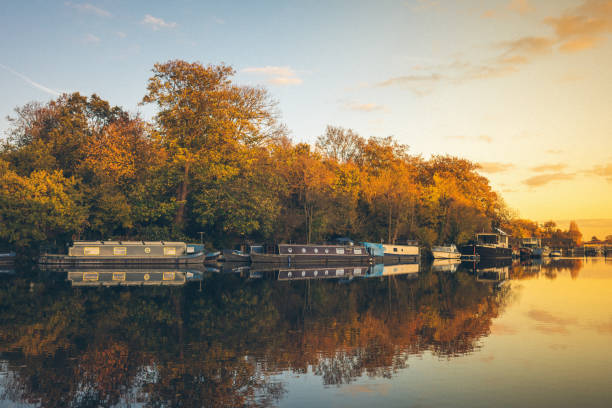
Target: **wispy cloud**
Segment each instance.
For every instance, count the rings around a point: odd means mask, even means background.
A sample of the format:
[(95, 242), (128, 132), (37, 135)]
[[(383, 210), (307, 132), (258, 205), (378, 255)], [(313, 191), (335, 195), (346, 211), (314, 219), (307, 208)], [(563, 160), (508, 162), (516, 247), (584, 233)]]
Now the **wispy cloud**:
[(146, 14), (142, 21), (142, 23), (150, 26), (153, 30), (159, 30), (165, 28), (171, 29), (177, 26), (177, 22), (168, 22), (161, 18), (155, 17), (149, 14)]
[(605, 165), (597, 165), (587, 172), (587, 173), (597, 175), (605, 178), (608, 182), (612, 182), (612, 164), (607, 164)]
[(382, 105), (371, 103), (346, 102), (344, 105), (345, 108), (349, 110), (364, 112), (370, 112), (383, 110), (386, 108)]
[(478, 163), (480, 168), (479, 170), (484, 173), (498, 173), (505, 172), (514, 168), (515, 167), (513, 164), (509, 163), (487, 162)]
[(523, 179), (523, 184), (532, 187), (536, 187), (540, 186), (545, 185), (551, 182), (565, 180), (569, 180), (574, 178), (574, 174), (558, 172), (557, 173), (541, 174), (542, 175), (533, 176), (524, 180)]
[(554, 171), (558, 172), (566, 168), (567, 164), (560, 163), (558, 164), (547, 164), (531, 167), (531, 170), (535, 172), (545, 172)]
[(453, 140), (457, 140), (475, 142), (480, 142), (491, 143), (493, 142), (493, 138), (487, 135), (470, 136), (460, 135), (453, 135), (451, 136), (446, 136), (446, 139)]
[(114, 33), (116, 34), (115, 35), (120, 38), (126, 38), (127, 36), (127, 34), (123, 32), (119, 31), (118, 31)]
[(89, 33), (82, 39), (83, 43), (88, 44), (95, 44), (100, 43), (101, 39), (98, 37), (90, 33)]
[(82, 12), (94, 14), (103, 17), (110, 17), (113, 15), (106, 10), (100, 8), (93, 5), (89, 3), (79, 3), (65, 2), (64, 5)]
[(242, 72), (256, 74), (266, 76), (268, 84), (279, 85), (300, 85), (303, 81), (297, 74), (295, 70), (287, 66), (282, 67), (278, 66), (266, 66), (264, 67), (249, 67), (242, 69)]
[(41, 84), (34, 81), (28, 77), (20, 73), (5, 65), (1, 64), (0, 63), (0, 67), (14, 75), (22, 79), (32, 86), (47, 93), (56, 96), (60, 96), (61, 92), (45, 86)]
[[(543, 28), (547, 25), (553, 28), (551, 35), (528, 35), (514, 39), (491, 44), (495, 54), (491, 57), (478, 61), (456, 58), (451, 63), (416, 67), (402, 75), (398, 75), (376, 83), (378, 87), (394, 86), (406, 88), (419, 96), (429, 94), (442, 85), (459, 84), (468, 81), (501, 77), (515, 73), (531, 62), (559, 51), (563, 53), (580, 51), (598, 46), (606, 41), (606, 35), (612, 32), (612, 0), (586, 0), (578, 7), (567, 10), (561, 16), (549, 17), (542, 21)], [(506, 10), (512, 10), (524, 15), (534, 10), (529, 1), (514, 0), (507, 4)], [(486, 10), (481, 17), (492, 17), (498, 15), (496, 10)]]

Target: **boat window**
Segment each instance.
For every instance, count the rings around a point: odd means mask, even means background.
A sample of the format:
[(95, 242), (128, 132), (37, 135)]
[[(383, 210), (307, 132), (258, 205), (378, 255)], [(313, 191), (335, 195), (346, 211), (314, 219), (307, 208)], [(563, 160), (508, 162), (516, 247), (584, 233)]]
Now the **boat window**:
[(98, 247), (84, 247), (84, 255), (87, 256), (95, 256), (100, 254), (100, 248)]
[(329, 249), (325, 249), (325, 253), (328, 254), (329, 253)]
[(288, 248), (288, 252), (291, 253), (293, 252), (293, 249), (292, 248)]
[(344, 248), (336, 248), (336, 253), (339, 254), (344, 254)]
[(393, 249), (394, 252), (398, 252), (398, 250), (395, 246)]
[(152, 251), (151, 250), (149, 247), (146, 247), (144, 250), (145, 253), (148, 254)]
[(301, 252), (302, 250), (302, 253), (306, 253), (306, 248), (302, 248)]
[(143, 277), (144, 280), (147, 281), (150, 279), (150, 275), (147, 273), (145, 273)]
[(176, 248), (174, 247), (164, 247), (164, 255), (176, 255)]
[(112, 280), (115, 281), (125, 281), (126, 279), (126, 273), (124, 272), (114, 272), (112, 276)]
[(361, 254), (362, 252), (362, 250), (357, 248), (354, 249), (354, 254)]
[(113, 250), (114, 255), (126, 255), (127, 253), (127, 248), (125, 247), (114, 247)]
[(318, 253), (318, 249), (316, 247), (314, 250), (314, 253)]
[(163, 280), (165, 281), (174, 280), (175, 278), (175, 272), (164, 272), (163, 275)]
[(98, 272), (86, 272), (84, 273), (83, 274), (83, 281), (98, 281)]

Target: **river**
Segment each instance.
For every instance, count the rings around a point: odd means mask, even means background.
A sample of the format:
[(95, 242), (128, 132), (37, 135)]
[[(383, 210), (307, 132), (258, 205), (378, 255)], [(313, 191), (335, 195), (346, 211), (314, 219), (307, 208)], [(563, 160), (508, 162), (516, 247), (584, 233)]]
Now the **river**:
[(207, 406), (459, 407), (545, 407), (608, 407), (612, 402), (612, 390), (609, 385), (612, 369), (612, 259), (596, 258), (559, 259), (475, 268), (471, 264), (359, 269), (342, 268), (271, 271), (242, 269), (173, 271), (138, 271), (138, 276), (128, 271), (126, 280), (138, 286), (90, 286), (122, 278), (121, 271), (58, 272), (27, 269), (0, 272), (0, 406), (14, 407), (115, 406)]

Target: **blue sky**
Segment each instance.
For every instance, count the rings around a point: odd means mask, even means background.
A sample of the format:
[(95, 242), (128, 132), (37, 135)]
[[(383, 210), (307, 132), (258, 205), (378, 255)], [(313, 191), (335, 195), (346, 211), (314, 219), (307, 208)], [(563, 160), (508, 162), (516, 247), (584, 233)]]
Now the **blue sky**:
[[(115, 104), (150, 119), (152, 108), (139, 106), (153, 64), (171, 59), (230, 64), (236, 69), (236, 83), (266, 86), (278, 101), (281, 114), (296, 141), (313, 142), (329, 123), (354, 129), (363, 136), (394, 136), (417, 154), (455, 154), (484, 164), (483, 173), (521, 215), (536, 219), (609, 218), (612, 205), (612, 75), (612, 0), (540, 0), (274, 1), (178, 2), (97, 0), (79, 1), (4, 1), (0, 5), (0, 86), (0, 116), (9, 115), (14, 107), (33, 101), (48, 101), (57, 92), (95, 93)], [(598, 202), (585, 203), (576, 190), (599, 192)], [(0, 130), (6, 130), (8, 123), (0, 119)]]

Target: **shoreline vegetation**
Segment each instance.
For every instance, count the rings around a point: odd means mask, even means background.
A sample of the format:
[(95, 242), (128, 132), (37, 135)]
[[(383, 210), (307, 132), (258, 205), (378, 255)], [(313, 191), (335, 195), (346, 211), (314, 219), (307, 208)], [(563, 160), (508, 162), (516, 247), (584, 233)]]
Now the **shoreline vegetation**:
[(500, 228), (515, 237), (541, 236), (561, 245), (578, 245), (582, 237), (575, 222), (564, 232), (551, 221), (542, 225), (517, 217), (478, 171), (478, 164), (454, 156), (434, 156), (429, 159), (409, 153), (409, 148), (390, 137), (363, 137), (351, 130), (329, 125), (313, 146), (291, 142), (288, 129), (280, 122), (276, 104), (265, 88), (235, 85), (231, 80), (235, 70), (225, 65), (207, 65), (176, 60), (154, 65), (142, 103), (155, 105), (157, 113), (151, 124), (94, 95), (65, 94), (45, 104), (35, 102), (16, 108), (7, 137), (0, 149), (0, 245), (18, 250), (60, 247), (75, 239), (200, 240), (200, 233), (209, 247), (221, 248), (249, 242), (320, 242), (338, 236), (350, 236), (357, 240), (395, 242), (417, 239), (424, 245), (467, 242), (477, 232)]

